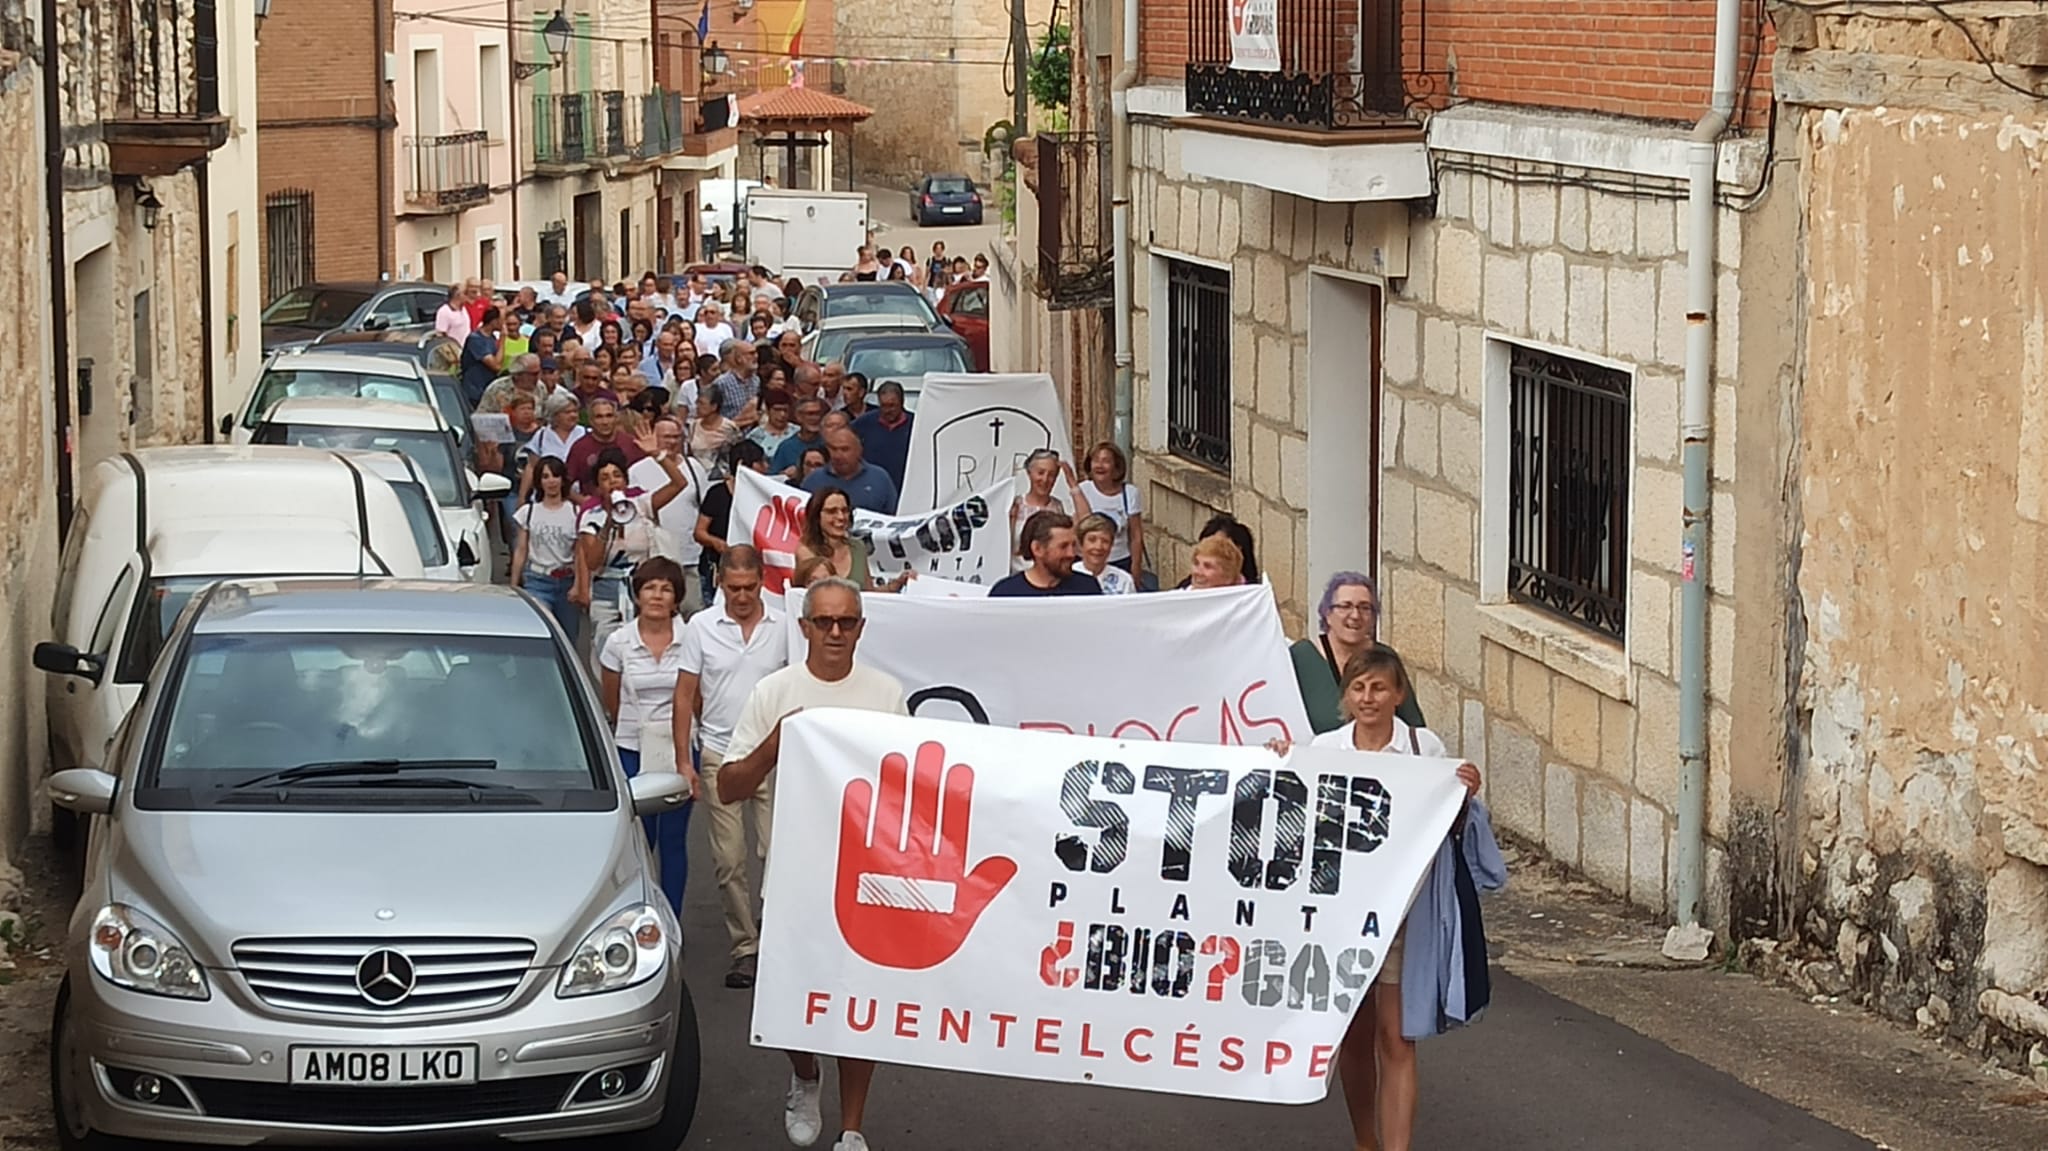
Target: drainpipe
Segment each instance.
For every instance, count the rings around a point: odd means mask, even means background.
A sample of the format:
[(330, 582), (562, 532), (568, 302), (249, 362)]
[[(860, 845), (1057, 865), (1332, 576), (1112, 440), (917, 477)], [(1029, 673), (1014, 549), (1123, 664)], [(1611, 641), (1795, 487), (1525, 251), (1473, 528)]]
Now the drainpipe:
[(1707, 765), (1706, 570), (1710, 534), (1709, 441), (1714, 368), (1715, 263), (1717, 247), (1716, 175), (1719, 140), (1731, 122), (1737, 97), (1736, 76), (1741, 0), (1717, 0), (1711, 103), (1691, 134), (1689, 149), (1689, 249), (1687, 253), (1687, 335), (1681, 408), (1684, 515), (1682, 533), (1679, 751), (1681, 758), (1677, 819), (1675, 928), (1665, 944), (1667, 952), (1676, 948), (1680, 931), (1697, 939), (1703, 892)]
[(1132, 454), (1134, 401), (1132, 337), (1132, 250), (1130, 232), (1130, 129), (1127, 92), (1138, 76), (1139, 0), (1123, 0), (1122, 31), (1119, 48), (1121, 65), (1111, 82), (1112, 150), (1112, 225), (1114, 357), (1113, 439), (1127, 458)]
[(387, 52), (385, 19), (392, 0), (375, 0), (371, 3), (374, 73), (373, 90), (376, 102), (375, 159), (378, 264), (380, 280), (391, 280), (394, 274), (393, 190), (392, 186), (391, 125), (395, 123), (395, 105), (389, 114), (386, 110), (386, 96), (391, 80), (386, 73)]
[[(217, 345), (214, 335), (214, 317), (210, 169), (209, 161), (202, 159), (194, 168), (198, 206), (200, 262), (200, 328), (202, 336), (202, 381), (201, 414), (204, 442), (213, 443), (216, 437), (215, 390), (217, 383), (217, 367), (215, 361)], [(230, 315), (236, 315), (234, 301), (228, 301)]]
[(64, 167), (65, 155), (62, 110), (63, 57), (60, 42), (60, 0), (43, 0), (41, 11), (41, 90), (45, 140), (44, 167), (48, 241), (48, 262), (54, 415), (52, 449), (55, 461), (57, 518), (60, 545), (68, 535), (73, 516), (72, 389), (75, 374), (71, 356), (69, 285), (69, 262), (66, 248)]
[[(516, 0), (506, 0), (506, 21), (508, 48), (506, 53), (508, 86), (506, 116), (507, 148), (510, 167), (510, 224), (512, 231), (511, 252), (512, 280), (527, 279), (521, 257), (522, 237), (519, 218), (519, 194), (523, 180), (519, 147), (518, 121), (521, 101), (517, 59), (521, 33)], [(657, 39), (658, 43), (659, 19), (659, 6), (651, 6), (655, 12)]]

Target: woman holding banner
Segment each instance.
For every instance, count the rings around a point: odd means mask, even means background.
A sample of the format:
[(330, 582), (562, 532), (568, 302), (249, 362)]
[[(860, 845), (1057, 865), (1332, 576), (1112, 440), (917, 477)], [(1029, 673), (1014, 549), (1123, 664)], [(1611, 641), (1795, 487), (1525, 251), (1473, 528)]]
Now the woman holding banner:
[[(1465, 761), (1456, 770), (1469, 795), (1383, 957), (1381, 967), (1340, 1046), (1335, 1062), (1358, 1146), (1410, 1151), (1418, 1097), (1416, 1041), (1477, 1020), (1491, 996), (1478, 891), (1498, 889), (1505, 881), (1505, 869), (1485, 805), (1478, 797), (1481, 779), (1477, 766)], [(1437, 734), (1399, 719), (1398, 708), (1410, 693), (1410, 681), (1398, 654), (1373, 645), (1349, 659), (1340, 678), (1341, 705), (1349, 723), (1315, 737), (1312, 746), (1435, 759), (1454, 759)], [(1291, 749), (1283, 740), (1267, 745), (1282, 756)]]
[[(1300, 640), (1289, 649), (1306, 713), (1315, 732), (1328, 732), (1343, 726), (1347, 719), (1342, 707), (1341, 673), (1355, 657), (1369, 650), (1393, 651), (1375, 640), (1379, 612), (1376, 586), (1369, 577), (1354, 571), (1338, 571), (1329, 580), (1319, 602), (1318, 615), (1320, 626), (1318, 637)], [(1397, 717), (1411, 728), (1426, 728), (1424, 716), (1410, 693), (1400, 704)]]
[(866, 540), (851, 535), (853, 508), (849, 493), (843, 488), (827, 485), (812, 495), (806, 507), (804, 525), (795, 557), (799, 566), (812, 559), (824, 561), (826, 575), (847, 579), (865, 591), (898, 592), (911, 574), (907, 570), (888, 582), (875, 579), (869, 571), (870, 554)]

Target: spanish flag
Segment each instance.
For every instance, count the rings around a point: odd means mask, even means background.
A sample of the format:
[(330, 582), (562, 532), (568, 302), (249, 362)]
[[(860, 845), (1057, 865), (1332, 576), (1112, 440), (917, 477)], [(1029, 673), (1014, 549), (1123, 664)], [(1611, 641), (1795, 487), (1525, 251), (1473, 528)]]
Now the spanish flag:
[(807, 0), (799, 0), (785, 51), (789, 77), (789, 87), (803, 87), (802, 62), (802, 44), (804, 24), (807, 12)]

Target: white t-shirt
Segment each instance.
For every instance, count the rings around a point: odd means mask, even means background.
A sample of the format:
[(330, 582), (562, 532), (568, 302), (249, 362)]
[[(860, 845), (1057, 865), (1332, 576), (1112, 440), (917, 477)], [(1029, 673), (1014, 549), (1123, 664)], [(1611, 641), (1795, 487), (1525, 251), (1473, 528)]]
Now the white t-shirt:
[(1129, 558), (1131, 554), (1128, 526), (1129, 518), (1143, 513), (1140, 492), (1136, 485), (1126, 483), (1120, 492), (1104, 491), (1091, 479), (1083, 482), (1081, 493), (1087, 503), (1087, 512), (1103, 514), (1115, 523), (1117, 533), (1109, 558), (1112, 563)]
[(639, 751), (643, 726), (665, 731), (672, 722), (675, 684), (683, 665), (682, 621), (671, 619), (672, 640), (657, 658), (646, 646), (638, 621), (626, 623), (608, 636), (598, 659), (602, 668), (620, 674), (620, 691), (614, 743), (620, 748)]
[(551, 426), (544, 426), (536, 431), (526, 446), (529, 451), (539, 456), (551, 456), (566, 462), (570, 450), (575, 443), (590, 433), (587, 428), (577, 425), (567, 437), (559, 436)]
[(735, 332), (729, 324), (722, 321), (716, 325), (699, 325), (696, 329), (694, 339), (695, 346), (699, 355), (718, 356), (724, 343), (735, 338)]
[(726, 748), (727, 761), (743, 758), (759, 748), (784, 717), (799, 709), (837, 707), (904, 715), (908, 713), (903, 687), (892, 675), (856, 664), (842, 680), (830, 682), (817, 679), (801, 661), (765, 676), (749, 695)]
[(751, 637), (743, 637), (741, 627), (722, 607), (700, 612), (689, 621), (681, 642), (683, 671), (699, 676), (699, 711), (696, 729), (699, 744), (706, 753), (724, 758), (735, 728), (756, 686), (766, 677), (788, 665), (786, 626), (782, 614), (764, 606), (762, 618), (756, 621)]
[(1101, 586), (1103, 594), (1108, 595), (1136, 594), (1137, 590), (1136, 582), (1130, 574), (1110, 564), (1106, 564), (1100, 573), (1089, 571), (1084, 564), (1076, 564), (1076, 570), (1094, 577)]
[[(634, 566), (655, 554), (654, 511), (649, 493), (628, 487), (636, 514), (609, 538), (604, 569), (593, 574), (594, 578), (628, 579)], [(610, 517), (609, 509), (593, 501), (582, 509), (578, 522), (579, 533), (604, 536)]]
[(572, 567), (575, 538), (579, 529), (579, 515), (576, 505), (566, 499), (551, 509), (543, 501), (535, 500), (517, 508), (514, 513), (515, 520), (527, 533), (527, 570), (544, 574)]
[[(706, 477), (697, 462), (686, 456), (680, 461), (688, 482), (683, 490), (655, 515), (654, 538), (654, 553), (675, 560), (688, 571), (694, 568), (701, 556), (702, 547), (695, 539), (694, 532)], [(670, 481), (667, 473), (654, 457), (644, 457), (630, 466), (627, 485), (651, 492), (667, 486)]]
[[(1392, 740), (1382, 751), (1389, 754), (1411, 754), (1433, 758), (1453, 758), (1440, 738), (1428, 728), (1411, 729), (1404, 721), (1394, 719)], [(1329, 731), (1316, 735), (1310, 745), (1316, 747), (1333, 747), (1357, 750), (1353, 736), (1356, 720)], [(1411, 731), (1413, 736), (1413, 746), (1411, 750)]]

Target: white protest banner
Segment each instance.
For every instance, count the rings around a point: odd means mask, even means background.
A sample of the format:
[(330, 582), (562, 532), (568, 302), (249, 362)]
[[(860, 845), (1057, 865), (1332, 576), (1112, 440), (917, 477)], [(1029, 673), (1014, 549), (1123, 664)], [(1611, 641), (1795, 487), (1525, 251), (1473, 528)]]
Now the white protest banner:
[[(1312, 736), (1270, 586), (1260, 585), (1146, 595), (1027, 598), (967, 598), (867, 595), (859, 660), (896, 677), (904, 686), (916, 715), (1116, 738), (1261, 745), (1274, 738), (1305, 741)], [(797, 619), (801, 603), (793, 599), (787, 615), (793, 653), (806, 650)]]
[[(870, 574), (887, 579), (905, 570), (967, 583), (992, 583), (1009, 574), (1009, 510), (1013, 500), (1013, 480), (1007, 477), (992, 486), (941, 509), (917, 515), (887, 517), (856, 509), (850, 533), (868, 541)], [(791, 579), (810, 494), (785, 482), (745, 469), (737, 470), (726, 539), (735, 542), (751, 542), (762, 553), (764, 593), (781, 597)]]
[(1236, 1099), (1300, 1103), (1324, 1097), (1338, 1046), (1465, 797), (1452, 761), (1301, 747), (1284, 760), (1263, 749), (1127, 742), (825, 709), (785, 720), (752, 1034), (761, 1046), (971, 1072)]
[(1274, 72), (1281, 70), (1277, 23), (1278, 0), (1230, 0), (1231, 33), (1231, 68), (1238, 70)]
[[(985, 488), (995, 481), (1019, 473), (1032, 450), (1052, 449), (1069, 463), (1075, 462), (1066, 417), (1053, 378), (1043, 373), (1011, 374), (933, 374), (927, 375), (919, 398), (898, 508), (919, 509), (953, 503), (965, 495)], [(1062, 482), (1054, 489), (1068, 505)]]
[(905, 584), (900, 594), (921, 598), (987, 598), (988, 585), (967, 583), (938, 577), (921, 577)]

